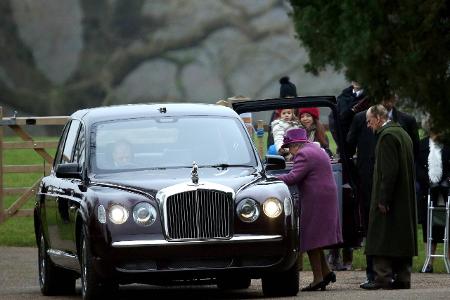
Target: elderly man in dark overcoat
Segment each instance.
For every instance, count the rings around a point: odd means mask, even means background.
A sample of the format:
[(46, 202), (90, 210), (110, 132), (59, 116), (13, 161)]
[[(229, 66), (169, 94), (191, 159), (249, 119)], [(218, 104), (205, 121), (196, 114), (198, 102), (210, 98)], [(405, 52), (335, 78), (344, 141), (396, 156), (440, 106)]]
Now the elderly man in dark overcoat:
[[(370, 210), (370, 202), (372, 190), (374, 161), (375, 154), (374, 153), (376, 142), (376, 136), (372, 130), (366, 126), (366, 118), (367, 110), (356, 114), (352, 122), (347, 138), (347, 155), (352, 156), (355, 154), (357, 155), (356, 163), (358, 190), (358, 200), (363, 209), (363, 216), (365, 236), (367, 232), (369, 212)], [(392, 94), (382, 100), (381, 104), (385, 107), (388, 112), (388, 118), (397, 123), (407, 132), (411, 139), (413, 144), (415, 161), (417, 160), (419, 135), (418, 134), (417, 123), (414, 117), (397, 109), (395, 106), (397, 99), (396, 95)], [(375, 274), (373, 270), (373, 262), (371, 256), (366, 256), (366, 270), (367, 280), (360, 285), (362, 289), (372, 286), (375, 279)]]
[(417, 219), (415, 195), (415, 172), (412, 140), (407, 133), (398, 123), (389, 120), (386, 108), (381, 105), (376, 105), (369, 108), (366, 115), (367, 125), (378, 135), (375, 150), (375, 162), (373, 178), (373, 185), (367, 237), (365, 251), (367, 255), (372, 255), (376, 280), (368, 289), (390, 288), (410, 288), (412, 257), (417, 255)]

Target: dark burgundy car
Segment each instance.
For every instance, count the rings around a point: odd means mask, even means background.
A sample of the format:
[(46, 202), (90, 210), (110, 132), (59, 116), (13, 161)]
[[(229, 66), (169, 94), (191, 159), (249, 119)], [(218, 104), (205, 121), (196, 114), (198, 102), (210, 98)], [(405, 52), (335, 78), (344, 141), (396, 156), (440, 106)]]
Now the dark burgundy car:
[(279, 156), (267, 157), (264, 162), (260, 158), (242, 120), (233, 109), (216, 105), (196, 104), (157, 104), (151, 105), (128, 105), (88, 109), (75, 112), (63, 130), (51, 174), (43, 179), (38, 190), (35, 211), (35, 230), (39, 253), (39, 277), (42, 294), (49, 295), (74, 292), (76, 278), (81, 277), (83, 299), (91, 299), (115, 290), (121, 284), (135, 283), (168, 284), (179, 282), (214, 282), (221, 288), (248, 288), (251, 278), (261, 278), (264, 295), (297, 295), (299, 284), (297, 259), (298, 255), (298, 218), (289, 190), (285, 184), (266, 174), (268, 169), (285, 169), (284, 159)]

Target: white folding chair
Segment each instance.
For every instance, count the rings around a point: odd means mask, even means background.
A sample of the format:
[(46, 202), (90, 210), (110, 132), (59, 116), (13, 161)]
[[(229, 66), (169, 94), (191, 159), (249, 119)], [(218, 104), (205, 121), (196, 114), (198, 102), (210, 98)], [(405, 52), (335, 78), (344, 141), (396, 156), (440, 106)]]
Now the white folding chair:
[[(421, 272), (425, 272), (426, 268), (430, 262), (431, 258), (443, 258), (445, 265), (447, 273), (450, 273), (450, 264), (448, 256), (449, 238), (449, 227), (450, 205), (450, 196), (448, 196), (445, 206), (435, 206), (429, 193), (428, 198), (427, 223), (427, 239), (426, 258)], [(433, 238), (432, 231), (435, 219), (433, 217), (435, 212), (438, 213), (445, 213), (445, 224), (443, 244), (443, 254), (432, 254), (431, 251)]]

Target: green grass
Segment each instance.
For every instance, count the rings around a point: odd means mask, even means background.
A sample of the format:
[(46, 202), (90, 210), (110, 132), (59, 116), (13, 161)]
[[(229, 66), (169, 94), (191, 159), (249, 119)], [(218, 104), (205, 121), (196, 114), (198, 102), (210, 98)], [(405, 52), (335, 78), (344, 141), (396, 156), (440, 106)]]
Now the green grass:
[[(33, 221), (33, 217), (13, 217), (0, 224), (0, 245), (5, 246), (35, 246)], [(32, 149), (8, 149), (3, 151), (3, 163), (6, 165), (23, 165), (44, 164), (44, 159)], [(30, 187), (43, 176), (43, 173), (5, 173), (3, 179), (3, 184), (5, 188), (10, 187)], [(3, 210), (9, 208), (17, 199), (20, 195), (12, 195), (3, 197)], [(20, 208), (23, 209), (32, 209), (34, 206), (34, 195)], [(37, 137), (35, 141), (57, 141), (57, 137)], [(6, 137), (4, 142), (17, 141), (21, 141), (20, 137)], [(56, 149), (46, 149), (51, 155), (55, 154)]]
[(12, 246), (25, 247), (36, 246), (34, 232), (33, 217), (12, 217), (5, 222), (0, 225), (0, 246)]

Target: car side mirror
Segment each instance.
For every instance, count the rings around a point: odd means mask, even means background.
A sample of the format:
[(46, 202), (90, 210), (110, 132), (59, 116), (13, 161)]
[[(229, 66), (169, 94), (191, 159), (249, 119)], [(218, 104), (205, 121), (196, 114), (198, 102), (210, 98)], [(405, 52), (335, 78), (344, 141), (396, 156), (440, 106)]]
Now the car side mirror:
[(268, 170), (276, 170), (285, 169), (286, 167), (286, 162), (283, 156), (277, 155), (266, 155), (265, 164), (265, 169)]
[(81, 179), (82, 177), (81, 169), (81, 165), (77, 163), (67, 163), (65, 164), (58, 164), (55, 169), (56, 177), (61, 178), (74, 178)]

